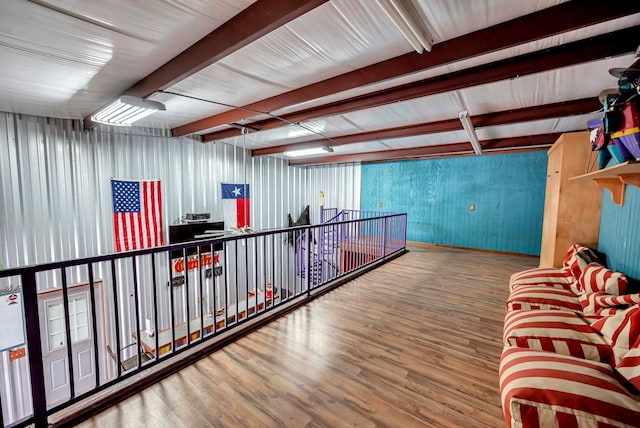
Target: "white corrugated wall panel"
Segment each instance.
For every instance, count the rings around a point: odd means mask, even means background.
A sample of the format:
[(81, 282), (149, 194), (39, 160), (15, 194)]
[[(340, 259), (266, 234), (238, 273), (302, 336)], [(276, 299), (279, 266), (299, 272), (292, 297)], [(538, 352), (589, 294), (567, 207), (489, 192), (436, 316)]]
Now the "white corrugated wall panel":
[(188, 212), (210, 212), (213, 220), (222, 220), (220, 182), (247, 182), (251, 185), (252, 221), (254, 228), (263, 229), (285, 227), (288, 212), (296, 217), (307, 204), (311, 206), (312, 218), (317, 221), (320, 189), (325, 191), (327, 205), (343, 208), (359, 208), (360, 165), (338, 165), (314, 167), (289, 167), (284, 159), (269, 157), (250, 158), (241, 148), (224, 144), (202, 144), (186, 138), (173, 139), (141, 129), (89, 132), (82, 130), (78, 122), (59, 120), (5, 113), (0, 113), (0, 259), (6, 268), (114, 252), (110, 178), (141, 179), (159, 178), (162, 184), (164, 230)]
[(310, 196), (310, 207), (311, 223), (319, 223), (320, 192), (324, 192), (324, 207), (329, 208), (348, 209), (360, 209), (361, 167), (359, 163), (351, 163), (347, 164), (325, 165), (307, 167), (308, 181), (308, 192)]

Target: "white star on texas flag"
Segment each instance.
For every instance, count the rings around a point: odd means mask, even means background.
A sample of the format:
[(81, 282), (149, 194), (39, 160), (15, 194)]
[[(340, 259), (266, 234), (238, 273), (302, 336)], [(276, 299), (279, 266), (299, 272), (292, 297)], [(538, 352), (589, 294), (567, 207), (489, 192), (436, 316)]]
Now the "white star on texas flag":
[(241, 194), (241, 188), (237, 187), (236, 186), (232, 192), (235, 195), (233, 196), (239, 197)]

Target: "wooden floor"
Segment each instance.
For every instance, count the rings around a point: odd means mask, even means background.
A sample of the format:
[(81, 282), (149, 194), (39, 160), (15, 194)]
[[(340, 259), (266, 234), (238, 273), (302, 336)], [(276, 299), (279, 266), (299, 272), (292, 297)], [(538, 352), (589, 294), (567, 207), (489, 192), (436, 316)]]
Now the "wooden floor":
[(81, 426), (118, 427), (271, 427), (411, 426), (458, 427), (504, 426), (498, 391), (498, 366), (501, 349), (501, 335), (508, 280), (511, 273), (538, 265), (537, 259), (439, 248), (412, 247), (409, 253), (315, 300), (308, 305), (268, 325), (87, 421)]

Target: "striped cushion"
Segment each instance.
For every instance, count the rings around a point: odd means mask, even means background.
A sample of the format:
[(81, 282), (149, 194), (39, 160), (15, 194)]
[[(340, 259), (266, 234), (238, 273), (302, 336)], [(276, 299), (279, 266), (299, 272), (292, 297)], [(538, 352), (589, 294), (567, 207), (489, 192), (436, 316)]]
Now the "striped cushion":
[(620, 361), (615, 370), (630, 383), (634, 386), (637, 391), (640, 391), (640, 338)]
[(620, 295), (626, 293), (627, 287), (627, 278), (625, 274), (607, 269), (607, 268), (596, 263), (589, 263), (584, 269), (579, 279), (579, 285), (582, 292), (591, 293), (602, 291), (612, 295)]
[(583, 310), (584, 314), (588, 315), (609, 316), (613, 315), (620, 310), (625, 310), (629, 306), (635, 304), (640, 303), (640, 294), (611, 295), (602, 291), (593, 293), (583, 294), (578, 297)]
[(635, 305), (625, 310), (621, 311), (610, 317), (605, 317), (593, 323), (592, 326), (597, 331), (601, 332), (612, 348), (615, 359), (616, 365), (620, 364), (621, 360), (625, 357), (634, 344), (637, 344), (640, 337), (640, 305)]
[(570, 265), (576, 254), (579, 250), (581, 248), (586, 248), (578, 244), (572, 244), (567, 251), (563, 260), (563, 267), (568, 268)]
[(563, 266), (569, 269), (576, 280), (579, 279), (585, 267), (590, 263), (595, 262), (600, 262), (597, 256), (593, 251), (586, 247), (574, 243), (569, 249), (563, 261)]
[(510, 292), (522, 286), (540, 285), (560, 288), (569, 289), (574, 280), (569, 269), (545, 268), (537, 268), (515, 273), (511, 276), (509, 284), (509, 290)]
[(522, 348), (543, 350), (592, 360), (608, 362), (612, 360), (610, 347), (600, 334), (574, 312), (551, 310), (539, 310), (535, 311), (513, 311), (506, 314), (503, 338), (505, 345)]
[(507, 311), (526, 309), (555, 309), (581, 312), (582, 310), (578, 297), (572, 292), (567, 290), (561, 289), (537, 286), (531, 286), (527, 287), (523, 286), (518, 288), (511, 293), (507, 302)]
[(640, 401), (626, 390), (616, 379), (611, 367), (607, 364), (541, 351), (516, 348), (506, 348), (503, 353), (500, 366), (500, 389), (504, 414), (508, 427), (606, 427), (637, 426), (640, 421)]

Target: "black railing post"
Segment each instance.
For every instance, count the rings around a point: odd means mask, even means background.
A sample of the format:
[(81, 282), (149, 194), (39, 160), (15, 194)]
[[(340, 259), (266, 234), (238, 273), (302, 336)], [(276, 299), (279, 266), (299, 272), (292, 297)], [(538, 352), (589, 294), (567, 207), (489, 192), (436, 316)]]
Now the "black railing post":
[(382, 243), (382, 247), (381, 252), (383, 261), (386, 257), (386, 226), (387, 220), (390, 218), (383, 218), (382, 221), (382, 237), (381, 241)]
[(98, 344), (97, 314), (96, 307), (96, 299), (94, 285), (95, 287), (94, 281), (93, 264), (88, 262), (87, 266), (89, 285), (91, 306), (92, 322), (92, 328), (93, 350), (94, 352), (93, 359), (95, 370), (95, 385), (97, 388), (100, 384), (100, 362)]
[(25, 318), (28, 350), (29, 358), (29, 367), (32, 393), (33, 417), (33, 423), (36, 428), (47, 426), (47, 408), (43, 362), (42, 349), (40, 334), (36, 276), (35, 271), (29, 271), (21, 274), (22, 288), (24, 295)]
[(134, 288), (134, 305), (136, 335), (136, 354), (137, 368), (141, 367), (142, 363), (140, 351), (141, 345), (141, 333), (140, 316), (139, 295), (138, 278), (138, 274), (136, 256), (132, 256), (132, 276)]
[(307, 244), (307, 280), (306, 282), (307, 292), (308, 299), (311, 295), (311, 258), (312, 260), (311, 253), (311, 229), (307, 228), (306, 238)]
[(407, 223), (408, 219), (407, 218), (407, 214), (403, 214), (404, 220), (403, 237), (403, 241), (404, 245), (403, 248), (406, 248), (406, 244), (407, 228)]

